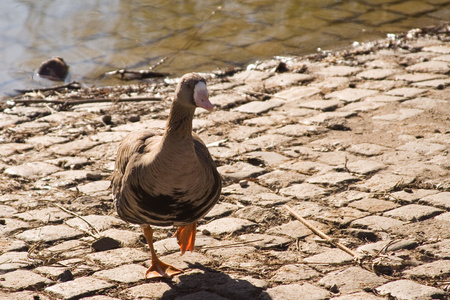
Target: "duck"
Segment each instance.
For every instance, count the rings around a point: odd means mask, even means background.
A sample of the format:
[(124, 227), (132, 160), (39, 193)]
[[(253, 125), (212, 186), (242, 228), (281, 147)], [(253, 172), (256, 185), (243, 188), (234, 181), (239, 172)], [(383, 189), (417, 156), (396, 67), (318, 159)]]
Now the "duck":
[(189, 73), (182, 76), (177, 85), (165, 128), (162, 132), (157, 130), (138, 130), (127, 135), (122, 141), (118, 147), (114, 170), (111, 181), (112, 190), (115, 206), (119, 217), (127, 222), (140, 225), (150, 250), (151, 258), (151, 265), (145, 273), (145, 278), (170, 278), (184, 271), (162, 262), (157, 256), (153, 243), (153, 231), (152, 226), (177, 226), (176, 236), (182, 256), (188, 249), (191, 253), (194, 249), (197, 221), (207, 214), (218, 201), (221, 195), (222, 179), (210, 154), (206, 145), (197, 134), (192, 131), (192, 124), (196, 107), (212, 112), (215, 106), (210, 102), (205, 78), (197, 73)]

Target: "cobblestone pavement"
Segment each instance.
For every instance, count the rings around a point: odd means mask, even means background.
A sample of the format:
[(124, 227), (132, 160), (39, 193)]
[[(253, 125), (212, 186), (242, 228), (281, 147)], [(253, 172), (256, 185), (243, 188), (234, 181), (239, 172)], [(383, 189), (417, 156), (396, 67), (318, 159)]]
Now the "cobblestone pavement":
[[(174, 87), (174, 83), (97, 89), (69, 92), (46, 98), (67, 98), (83, 92), (102, 97), (120, 94), (121, 98), (161, 94), (163, 101), (96, 103), (68, 106), (41, 103), (30, 105), (3, 102), (0, 114), (0, 192), (0, 299), (183, 299), (448, 299), (450, 279), (450, 161), (448, 155), (450, 140), (450, 41), (448, 27), (432, 31), (413, 31), (404, 36), (361, 46), (352, 50), (261, 62), (235, 74), (208, 79), (211, 101), (219, 107), (212, 113), (198, 112), (193, 126), (208, 145), (225, 180), (221, 202), (199, 224), (196, 251), (181, 256), (171, 228), (156, 228), (155, 247), (163, 261), (184, 269), (185, 273), (169, 281), (143, 279), (150, 257), (139, 227), (127, 224), (118, 218), (111, 199), (109, 183), (118, 144), (128, 132), (140, 128), (164, 126)], [(366, 258), (360, 264), (355, 263), (352, 256), (326, 243), (289, 214), (286, 203), (314, 226)]]

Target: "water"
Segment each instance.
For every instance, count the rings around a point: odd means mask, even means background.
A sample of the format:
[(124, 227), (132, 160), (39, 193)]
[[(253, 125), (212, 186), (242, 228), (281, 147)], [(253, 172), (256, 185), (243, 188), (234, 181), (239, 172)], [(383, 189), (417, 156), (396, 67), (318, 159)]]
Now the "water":
[(260, 0), (250, 1), (228, 0), (180, 0), (172, 1), (86, 0), (73, 1), (65, 0), (3, 0), (0, 4), (0, 94), (10, 94), (16, 89), (47, 86), (53, 83), (37, 81), (34, 74), (40, 63), (53, 56), (62, 56), (70, 66), (70, 77), (66, 80), (76, 80), (90, 86), (96, 86), (125, 83), (115, 78), (104, 78), (103, 73), (120, 68), (145, 69), (165, 58), (168, 59), (155, 70), (179, 75), (192, 71), (206, 71), (244, 65), (256, 60), (269, 58), (275, 55), (302, 55), (316, 52), (318, 48), (333, 49), (350, 45), (355, 41), (361, 42), (383, 38), (389, 33), (403, 32), (413, 28), (439, 24), (450, 20), (450, 0), (405, 1), (393, 0), (362, 0), (356, 1), (320, 0)]

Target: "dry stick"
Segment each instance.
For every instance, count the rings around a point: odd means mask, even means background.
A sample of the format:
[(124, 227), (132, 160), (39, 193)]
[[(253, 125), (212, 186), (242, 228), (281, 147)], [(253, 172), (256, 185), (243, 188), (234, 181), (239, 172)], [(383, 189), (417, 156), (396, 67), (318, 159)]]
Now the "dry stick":
[(22, 93), (26, 93), (42, 91), (50, 91), (57, 90), (65, 88), (74, 89), (79, 89), (81, 88), (80, 84), (76, 81), (73, 81), (65, 84), (52, 87), (45, 88), (25, 89), (15, 89), (16, 92)]
[(74, 105), (90, 103), (111, 102), (128, 102), (151, 101), (160, 101), (163, 99), (160, 97), (132, 97), (128, 98), (118, 98), (114, 99), (108, 98), (81, 99), (70, 99), (66, 100), (46, 99), (13, 99), (11, 100), (17, 103), (47, 103), (67, 105)]
[(335, 241), (319, 229), (315, 228), (288, 205), (284, 205), (285, 208), (296, 218), (303, 224), (307, 227), (317, 235), (324, 239), (331, 244), (337, 247), (351, 255), (357, 260), (359, 261), (361, 260), (361, 256), (344, 245), (340, 243)]
[[(94, 236), (92, 233), (91, 235), (95, 238), (97, 238), (100, 236), (100, 232), (98, 231), (96, 227), (95, 227), (88, 221), (84, 218), (78, 214), (67, 209), (55, 203), (51, 203), (56, 206), (62, 210), (68, 213), (73, 215), (73, 216), (77, 217), (86, 223), (90, 227), (98, 234), (98, 236)], [(90, 234), (91, 233), (87, 232), (88, 233)]]

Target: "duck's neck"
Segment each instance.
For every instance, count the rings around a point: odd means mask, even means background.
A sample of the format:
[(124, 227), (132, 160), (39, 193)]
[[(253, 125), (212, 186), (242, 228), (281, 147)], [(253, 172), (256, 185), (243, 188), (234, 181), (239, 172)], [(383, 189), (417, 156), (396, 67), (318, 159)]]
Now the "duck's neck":
[(166, 130), (165, 134), (166, 138), (175, 138), (177, 139), (192, 138), (192, 123), (194, 115), (195, 108), (191, 108), (183, 106), (174, 101), (172, 104), (168, 119), (166, 125)]

